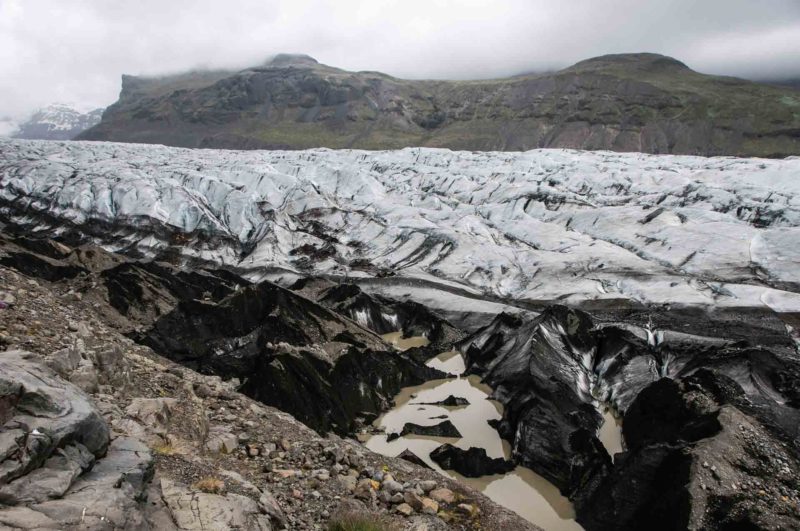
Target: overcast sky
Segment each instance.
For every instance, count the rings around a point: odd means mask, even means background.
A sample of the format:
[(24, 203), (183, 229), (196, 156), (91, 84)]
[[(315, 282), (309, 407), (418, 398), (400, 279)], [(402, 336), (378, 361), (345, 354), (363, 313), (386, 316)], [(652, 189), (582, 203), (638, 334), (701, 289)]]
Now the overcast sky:
[(55, 101), (76, 103), (86, 107), (106, 106), (117, 99), (122, 73), (152, 75), (202, 67), (247, 67), (279, 52), (306, 53), (327, 64), (353, 70), (378, 70), (403, 78), (484, 78), (564, 67), (582, 59), (608, 53), (647, 51), (673, 55), (698, 71), (754, 78), (800, 77), (800, 0), (281, 0), (0, 0), (0, 117), (20, 119), (38, 107)]

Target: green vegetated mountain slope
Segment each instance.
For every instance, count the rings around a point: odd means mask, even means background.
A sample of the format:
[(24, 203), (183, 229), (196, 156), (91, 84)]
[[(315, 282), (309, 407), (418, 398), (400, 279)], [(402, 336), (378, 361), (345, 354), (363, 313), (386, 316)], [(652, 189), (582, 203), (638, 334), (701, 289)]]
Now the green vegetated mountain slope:
[(155, 143), (187, 147), (299, 149), (315, 147), (381, 149), (423, 146), (473, 150), (521, 150), (550, 147), (711, 155), (774, 156), (800, 154), (800, 91), (737, 79), (699, 74), (675, 59), (655, 54), (622, 54), (588, 59), (558, 72), (479, 81), (435, 81), (403, 80), (375, 72), (350, 72), (326, 66), (307, 56), (279, 55), (264, 65), (239, 71), (196, 72), (160, 78), (123, 77), (120, 99), (106, 110), (101, 123), (80, 135), (79, 139)]

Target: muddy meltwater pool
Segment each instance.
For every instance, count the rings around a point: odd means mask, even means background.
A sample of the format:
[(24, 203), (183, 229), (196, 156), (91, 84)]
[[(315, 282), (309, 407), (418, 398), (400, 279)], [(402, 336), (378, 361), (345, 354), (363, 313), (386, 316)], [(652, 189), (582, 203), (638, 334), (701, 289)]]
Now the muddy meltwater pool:
[[(430, 457), (430, 453), (446, 441), (465, 450), (471, 447), (484, 448), (489, 457), (510, 458), (510, 446), (487, 422), (502, 418), (502, 406), (489, 398), (492, 390), (476, 376), (461, 376), (465, 370), (464, 359), (458, 351), (449, 351), (432, 359), (426, 364), (454, 376), (453, 378), (430, 381), (418, 386), (404, 388), (395, 399), (395, 406), (376, 420), (375, 425), (387, 433), (371, 435), (364, 443), (371, 450), (388, 456), (396, 456), (405, 450), (413, 452), (433, 469), (445, 475), (484, 493), (488, 497), (548, 531), (569, 531), (583, 529), (575, 521), (571, 503), (549, 482), (529, 469), (518, 466), (511, 473), (471, 478), (467, 478), (453, 471), (441, 469)], [(461, 438), (407, 435), (388, 442), (387, 434), (400, 432), (407, 422), (429, 427), (445, 420), (449, 420), (461, 434)], [(406, 338), (392, 336), (396, 341), (391, 341), (399, 350), (427, 343), (426, 338)], [(469, 405), (459, 406), (434, 405), (451, 396), (468, 400)]]
[(410, 348), (426, 346), (429, 344), (429, 340), (424, 336), (403, 337), (403, 331), (394, 332), (381, 335), (382, 339), (399, 350), (406, 350)]
[(597, 436), (598, 438), (612, 457), (616, 454), (623, 451), (622, 433), (620, 420), (614, 415), (610, 409), (606, 409), (603, 413), (604, 422), (601, 426)]

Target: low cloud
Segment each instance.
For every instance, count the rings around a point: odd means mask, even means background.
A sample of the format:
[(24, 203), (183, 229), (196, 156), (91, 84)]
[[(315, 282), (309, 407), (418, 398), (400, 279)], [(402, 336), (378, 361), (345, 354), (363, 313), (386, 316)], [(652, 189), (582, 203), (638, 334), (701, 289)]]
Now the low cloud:
[(647, 51), (672, 55), (699, 71), (756, 78), (800, 77), (800, 2), (794, 0), (755, 2), (748, 0), (675, 0), (669, 1), (597, 0), (342, 0), (332, 1), (212, 0), (138, 0), (134, 2), (83, 0), (0, 0), (0, 116), (20, 119), (38, 107), (58, 100), (86, 107), (108, 105), (117, 98), (121, 74), (155, 75), (203, 67), (240, 68), (255, 64), (278, 52), (306, 53), (327, 64), (353, 70), (378, 70), (403, 78), (484, 78), (561, 68), (582, 59), (608, 53)]

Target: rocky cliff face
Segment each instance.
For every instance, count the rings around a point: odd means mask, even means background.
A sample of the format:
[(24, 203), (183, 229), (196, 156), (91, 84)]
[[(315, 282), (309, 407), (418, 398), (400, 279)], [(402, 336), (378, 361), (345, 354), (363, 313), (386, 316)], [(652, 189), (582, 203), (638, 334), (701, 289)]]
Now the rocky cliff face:
[(629, 54), (594, 58), (554, 73), (479, 81), (409, 81), (373, 72), (349, 72), (320, 64), (306, 56), (279, 56), (263, 65), (236, 72), (198, 72), (158, 79), (123, 77), (120, 100), (109, 108), (100, 124), (80, 135), (81, 139), (152, 143), (189, 147), (301, 149), (315, 147), (383, 149), (422, 146), (472, 150), (524, 150), (547, 147), (710, 155), (781, 156), (800, 153), (800, 95), (794, 90), (729, 78), (702, 75), (671, 58), (652, 54)]
[(29, 139), (56, 140), (69, 140), (100, 122), (104, 109), (96, 109), (89, 112), (82, 112), (64, 104), (52, 104), (36, 112), (25, 122), (19, 125), (18, 130), (12, 133), (12, 138)]

